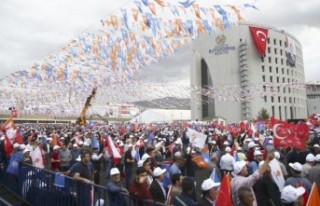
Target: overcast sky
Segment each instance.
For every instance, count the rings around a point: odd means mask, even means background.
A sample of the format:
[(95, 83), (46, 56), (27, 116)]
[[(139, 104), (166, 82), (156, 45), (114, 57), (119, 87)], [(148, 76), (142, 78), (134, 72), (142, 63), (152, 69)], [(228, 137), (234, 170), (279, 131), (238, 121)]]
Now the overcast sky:
[[(120, 8), (128, 2), (128, 0), (53, 0), (2, 0), (0, 6), (0, 78), (19, 69), (27, 68), (37, 60), (40, 60), (57, 49), (73, 37), (79, 36), (83, 32), (99, 24), (100, 19), (104, 17), (114, 10)], [(302, 44), (303, 50), (306, 81), (310, 81), (315, 82), (320, 81), (320, 15), (320, 0), (314, 0), (294, 1), (290, 0), (259, 0), (256, 5), (262, 11), (257, 11), (252, 9), (248, 9), (242, 12), (246, 20), (255, 23), (261, 23), (283, 29), (296, 37)], [(143, 76), (152, 76), (152, 79), (163, 80), (167, 80), (188, 79), (190, 72), (190, 45), (187, 45), (185, 48), (173, 56), (163, 60), (158, 64), (144, 68)], [(201, 2), (219, 3), (229, 1), (201, 0), (197, 0)], [(250, 2), (237, 0), (232, 2)]]

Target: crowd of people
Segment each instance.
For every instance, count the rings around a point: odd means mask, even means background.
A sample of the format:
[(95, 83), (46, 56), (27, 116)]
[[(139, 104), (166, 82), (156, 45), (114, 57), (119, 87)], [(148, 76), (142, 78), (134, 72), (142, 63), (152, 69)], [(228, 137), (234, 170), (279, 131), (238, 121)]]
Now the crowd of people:
[[(226, 196), (234, 206), (260, 206), (305, 205), (304, 194), (310, 194), (313, 182), (320, 187), (320, 133), (311, 132), (305, 149), (301, 150), (294, 147), (282, 148), (274, 148), (272, 129), (266, 128), (253, 134), (244, 133), (234, 137), (227, 131), (212, 124), (201, 124), (193, 123), (188, 125), (179, 123), (167, 124), (132, 124), (112, 123), (110, 124), (98, 124), (88, 127), (70, 124), (25, 124), (17, 125), (16, 134), (22, 136), (23, 142), (19, 144), (12, 138), (12, 150), (8, 153), (8, 140), (5, 129), (0, 132), (0, 154), (1, 172), (16, 174), (16, 164), (21, 162), (68, 175), (81, 182), (88, 184), (104, 184), (105, 177), (107, 181), (105, 185), (109, 192), (108, 201), (109, 205), (128, 205), (123, 193), (131, 196), (136, 206), (145, 204), (145, 200), (150, 200), (150, 205), (155, 202), (165, 205), (201, 205), (219, 205), (217, 199), (223, 179), (231, 176), (230, 191), (230, 197)], [(205, 146), (209, 158), (205, 162), (205, 167), (197, 161), (198, 157), (203, 157), (204, 149), (196, 147), (192, 144), (187, 134), (188, 129), (193, 129), (206, 135)], [(271, 174), (270, 162), (274, 160), (278, 163), (285, 181), (284, 187), (280, 189)], [(261, 142), (261, 135), (265, 136), (267, 141)]]

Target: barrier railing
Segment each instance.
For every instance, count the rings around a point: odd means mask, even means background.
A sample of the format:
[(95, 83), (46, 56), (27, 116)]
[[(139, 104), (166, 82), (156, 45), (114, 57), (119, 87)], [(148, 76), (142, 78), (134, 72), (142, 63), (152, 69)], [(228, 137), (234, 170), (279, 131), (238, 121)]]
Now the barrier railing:
[(106, 205), (115, 206), (164, 206), (165, 204), (158, 203), (151, 200), (137, 199), (131, 196), (127, 193), (121, 192), (113, 193), (103, 186), (94, 184), (87, 184), (77, 181), (70, 177), (44, 169), (40, 169), (28, 164), (21, 163), (19, 166), (18, 176), (5, 173), (2, 174), (1, 182), (9, 189), (17, 195), (24, 201), (31, 205), (38, 206), (57, 206), (55, 205), (64, 206), (108, 206)]
[(11, 204), (2, 198), (0, 196), (0, 206), (11, 206)]

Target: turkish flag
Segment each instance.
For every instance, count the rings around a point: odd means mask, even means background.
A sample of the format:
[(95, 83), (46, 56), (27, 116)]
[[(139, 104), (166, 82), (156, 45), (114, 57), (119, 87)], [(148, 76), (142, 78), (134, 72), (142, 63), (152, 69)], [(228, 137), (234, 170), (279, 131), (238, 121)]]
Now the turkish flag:
[(265, 52), (267, 43), (268, 29), (261, 28), (257, 27), (250, 26), (249, 28), (254, 42), (260, 55), (261, 55), (265, 56)]

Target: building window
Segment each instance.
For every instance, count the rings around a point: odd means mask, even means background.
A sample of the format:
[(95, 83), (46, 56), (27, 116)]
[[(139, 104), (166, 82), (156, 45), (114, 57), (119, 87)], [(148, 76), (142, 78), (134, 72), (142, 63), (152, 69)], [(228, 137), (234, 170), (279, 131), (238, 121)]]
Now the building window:
[(274, 97), (272, 95), (271, 100), (272, 104), (274, 101)]
[(277, 53), (277, 49), (275, 47), (274, 52), (276, 55)]
[(272, 84), (273, 80), (272, 76), (270, 76), (270, 77), (270, 81)]
[(283, 91), (283, 93), (286, 93), (286, 88), (284, 86)]
[(284, 68), (282, 68), (282, 74), (284, 74)]
[(276, 44), (276, 39), (272, 40), (275, 42), (273, 42), (275, 46)]
[(265, 80), (265, 75), (262, 76), (263, 82), (267, 82)]
[[(289, 95), (291, 92), (291, 88), (289, 86), (288, 91)], [(291, 104), (291, 101), (290, 102)]]
[(281, 121), (282, 119), (282, 109), (280, 105), (279, 107), (279, 117)]
[(279, 68), (277, 66), (276, 68), (276, 72), (278, 75), (279, 71)]
[(269, 45), (270, 41), (270, 38), (267, 38), (267, 42)]
[(265, 72), (265, 68), (263, 64), (262, 67), (262, 72)]
[(283, 50), (281, 48), (280, 50), (280, 54), (282, 57), (283, 53)]
[(287, 69), (287, 75), (289, 75), (289, 69)]
[(278, 103), (282, 102), (281, 101), (281, 97), (279, 95), (278, 97)]
[(264, 102), (267, 102), (267, 96), (264, 96)]
[(269, 72), (272, 73), (272, 66), (269, 66)]
[(263, 87), (263, 91), (266, 92), (266, 86), (264, 85)]
[(272, 116), (275, 116), (275, 109), (273, 105), (272, 108)]
[(284, 60), (282, 58), (281, 61), (281, 65), (283, 65)]
[[(289, 103), (292, 103), (292, 99), (293, 98), (289, 97)], [(290, 88), (289, 89), (290, 91)]]
[(279, 40), (279, 45), (282, 46), (282, 40)]
[(284, 103), (286, 103), (286, 97), (284, 97)]
[(279, 77), (277, 77), (277, 83), (279, 83)]
[(269, 63), (273, 62), (271, 61), (271, 57), (269, 57), (268, 60)]
[(268, 47), (268, 53), (271, 53), (271, 49), (272, 48)]
[(285, 83), (285, 77), (282, 78), (282, 83)]
[(264, 56), (261, 56), (261, 61), (264, 62)]
[(288, 77), (287, 81), (288, 80), (287, 82), (290, 83), (290, 79)]

